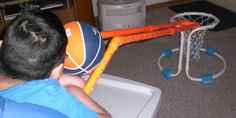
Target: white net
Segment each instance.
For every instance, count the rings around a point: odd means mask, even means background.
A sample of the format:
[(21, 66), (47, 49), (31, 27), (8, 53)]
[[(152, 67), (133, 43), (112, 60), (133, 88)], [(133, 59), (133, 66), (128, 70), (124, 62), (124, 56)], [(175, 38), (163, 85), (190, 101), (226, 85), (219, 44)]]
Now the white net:
[(211, 14), (200, 12), (184, 12), (186, 13), (181, 13), (174, 16), (170, 19), (170, 22), (173, 22), (181, 20), (187, 20), (193, 22), (198, 22), (200, 25), (200, 27), (194, 29), (188, 30), (181, 32), (181, 40), (184, 40), (182, 46), (183, 44), (183, 52), (186, 57), (188, 49), (190, 51), (190, 55), (189, 56), (193, 57), (195, 59), (199, 59), (200, 57), (200, 50), (204, 42), (205, 36), (206, 33), (208, 29), (212, 29), (213, 28), (219, 23), (219, 19), (213, 15)]

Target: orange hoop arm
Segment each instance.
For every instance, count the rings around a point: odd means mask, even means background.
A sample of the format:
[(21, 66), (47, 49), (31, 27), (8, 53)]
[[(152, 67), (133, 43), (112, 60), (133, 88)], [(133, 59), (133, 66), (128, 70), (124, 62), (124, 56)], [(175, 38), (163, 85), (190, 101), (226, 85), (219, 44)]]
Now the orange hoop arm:
[[(169, 23), (166, 24), (149, 26), (140, 28), (135, 28), (120, 30), (116, 30), (104, 32), (101, 32), (101, 35), (105, 38), (110, 38), (112, 37), (113, 37), (107, 48), (107, 49), (101, 62), (98, 66), (93, 72), (87, 82), (84, 88), (83, 88), (86, 93), (89, 94), (90, 94), (96, 84), (97, 80), (98, 80), (105, 69), (107, 65), (110, 61), (113, 55), (119, 47), (125, 44), (136, 42), (144, 40), (148, 40), (162, 36), (175, 34), (175, 33), (194, 28), (199, 27), (199, 24), (197, 23), (186, 21), (181, 21), (177, 22)], [(159, 29), (158, 31), (154, 31), (155, 28), (155, 30)], [(141, 33), (139, 34), (133, 34), (135, 33)], [(126, 36), (121, 36), (123, 35), (128, 35)], [(112, 36), (116, 36), (117, 37), (114, 37)]]
[(179, 20), (181, 21), (168, 23), (164, 24), (154, 25), (144, 26), (146, 27), (131, 28), (127, 29), (115, 30), (100, 32), (104, 40), (105, 39), (111, 38), (115, 36), (120, 36), (134, 34), (146, 32), (151, 32), (157, 30), (169, 28), (179, 26), (177, 25), (187, 26), (193, 24), (197, 24), (195, 23), (183, 20)]

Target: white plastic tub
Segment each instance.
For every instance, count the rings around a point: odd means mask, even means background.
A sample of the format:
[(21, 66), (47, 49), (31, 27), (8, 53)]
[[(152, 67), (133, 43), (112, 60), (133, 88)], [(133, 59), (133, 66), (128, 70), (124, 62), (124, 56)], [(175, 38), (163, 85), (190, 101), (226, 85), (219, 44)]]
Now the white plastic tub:
[(137, 82), (123, 78), (105, 74), (103, 74), (101, 78), (98, 80), (97, 84), (91, 94), (91, 97), (106, 109), (113, 117), (114, 118), (156, 118), (157, 112), (159, 108), (160, 104), (161, 91), (158, 88)]

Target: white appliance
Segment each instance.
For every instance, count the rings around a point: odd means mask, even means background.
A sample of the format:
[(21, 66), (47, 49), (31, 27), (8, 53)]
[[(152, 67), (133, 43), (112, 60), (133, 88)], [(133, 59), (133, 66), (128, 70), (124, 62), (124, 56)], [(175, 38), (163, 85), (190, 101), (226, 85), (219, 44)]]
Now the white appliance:
[(146, 25), (146, 9), (145, 0), (98, 0), (98, 7), (99, 25), (101, 30), (103, 31), (107, 30), (122, 29), (137, 27), (138, 27)]

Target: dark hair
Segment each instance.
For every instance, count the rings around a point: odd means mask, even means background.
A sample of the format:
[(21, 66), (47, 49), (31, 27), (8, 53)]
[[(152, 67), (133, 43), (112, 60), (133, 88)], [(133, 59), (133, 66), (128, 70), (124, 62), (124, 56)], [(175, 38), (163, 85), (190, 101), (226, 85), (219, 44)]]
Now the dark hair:
[(1, 48), (0, 53), (1, 58), (0, 59), (1, 73), (14, 79), (26, 80), (43, 79), (46, 77), (48, 77), (52, 70), (55, 65), (63, 61), (67, 42), (67, 38), (63, 26), (61, 22), (57, 16), (49, 12), (45, 11), (28, 11), (24, 12), (9, 23), (4, 36), (3, 43)]

